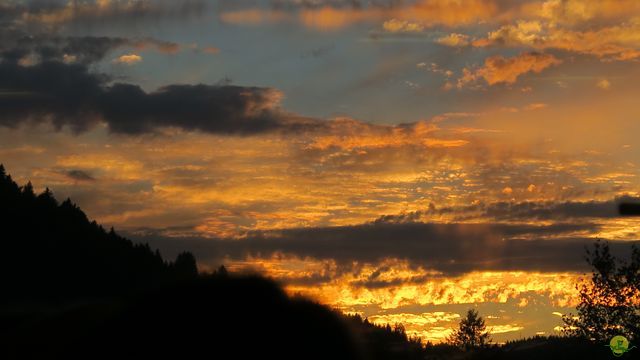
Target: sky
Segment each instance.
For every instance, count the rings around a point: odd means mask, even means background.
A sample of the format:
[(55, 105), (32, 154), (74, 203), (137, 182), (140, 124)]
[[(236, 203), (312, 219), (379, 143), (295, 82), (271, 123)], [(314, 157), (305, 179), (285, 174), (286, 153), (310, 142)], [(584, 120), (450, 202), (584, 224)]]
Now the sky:
[(633, 0), (261, 0), (170, 0), (8, 1), (0, 3), (0, 161), (17, 182), (31, 181), (36, 189), (51, 188), (58, 199), (71, 198), (93, 219), (137, 241), (147, 242), (169, 257), (189, 249), (205, 272), (223, 264), (233, 271), (262, 273), (282, 283), (291, 294), (301, 294), (348, 313), (358, 313), (378, 323), (404, 323), (408, 333), (435, 343), (444, 340), (469, 307), (480, 310), (496, 343), (537, 334), (560, 334), (561, 316), (575, 311), (577, 283), (589, 277), (583, 250), (597, 238), (610, 241), (614, 252), (624, 255), (638, 236), (638, 220), (616, 215), (620, 201), (640, 201), (638, 174), (640, 115), (640, 2)]

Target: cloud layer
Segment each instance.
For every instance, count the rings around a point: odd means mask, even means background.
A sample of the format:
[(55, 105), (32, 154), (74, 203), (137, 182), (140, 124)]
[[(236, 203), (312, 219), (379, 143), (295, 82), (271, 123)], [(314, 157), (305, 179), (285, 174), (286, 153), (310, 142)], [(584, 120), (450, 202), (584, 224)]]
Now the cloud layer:
[[(187, 238), (165, 238), (155, 235), (135, 236), (173, 253), (172, 247), (185, 246), (196, 252), (205, 263), (209, 259), (220, 259), (228, 256), (235, 260), (249, 257), (270, 258), (279, 254), (301, 258), (332, 260), (344, 265), (355, 263), (377, 264), (387, 259), (407, 260), (411, 264), (451, 275), (476, 271), (527, 271), (550, 272), (585, 271), (584, 250), (594, 239), (566, 236), (579, 232), (594, 233), (598, 227), (589, 223), (580, 225), (561, 223), (545, 226), (539, 225), (475, 224), (456, 223), (450, 224), (424, 223), (387, 224), (377, 223), (362, 225), (324, 228), (307, 228), (252, 232), (242, 239), (226, 240)], [(614, 253), (623, 254), (629, 251), (630, 242), (613, 242)]]

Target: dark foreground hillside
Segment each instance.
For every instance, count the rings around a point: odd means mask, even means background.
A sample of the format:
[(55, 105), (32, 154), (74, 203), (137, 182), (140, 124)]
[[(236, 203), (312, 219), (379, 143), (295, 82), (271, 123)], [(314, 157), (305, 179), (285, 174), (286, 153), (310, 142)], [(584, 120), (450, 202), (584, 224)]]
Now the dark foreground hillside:
[(217, 275), (173, 284), (124, 299), (80, 304), (71, 304), (67, 307), (26, 314), (17, 330), (5, 339), (10, 341), (11, 357), (74, 359), (143, 359), (151, 358), (198, 359), (204, 356), (208, 358), (277, 358), (288, 359), (311, 358), (332, 358), (359, 359), (359, 350), (347, 325), (338, 315), (319, 305), (304, 300), (291, 300), (273, 283), (257, 277), (232, 278)]
[[(162, 358), (185, 359), (448, 359), (601, 359), (613, 358), (604, 345), (564, 338), (537, 338), (511, 343), (505, 346), (465, 352), (447, 345), (423, 346), (415, 339), (409, 339), (401, 326), (376, 326), (357, 316), (346, 316), (305, 299), (289, 297), (275, 282), (256, 276), (240, 276), (227, 273), (223, 268), (214, 274), (198, 274), (193, 256), (186, 252), (169, 262), (146, 245), (135, 244), (90, 220), (70, 199), (59, 204), (49, 190), (36, 196), (30, 184), (20, 187), (0, 167), (0, 281), (2, 288), (0, 303), (0, 359), (149, 359)], [(630, 352), (623, 358), (638, 358), (639, 352)]]
[(90, 220), (69, 198), (60, 204), (49, 190), (37, 195), (30, 184), (19, 187), (0, 165), (0, 225), (2, 257), (0, 263), (0, 280), (3, 289), (0, 301), (0, 359), (35, 358), (60, 359), (138, 359), (170, 357), (180, 359), (210, 358), (343, 359), (421, 359), (422, 349), (419, 343), (409, 341), (403, 331), (393, 330), (345, 317), (323, 306), (304, 299), (288, 297), (276, 283), (256, 276), (234, 276), (222, 271), (212, 274), (198, 274), (193, 255), (184, 252), (174, 261), (167, 261), (146, 245), (135, 244)]
[(68, 299), (117, 296), (172, 281), (193, 278), (198, 274), (194, 257), (188, 253), (180, 254), (174, 262), (166, 262), (157, 251), (152, 251), (148, 245), (134, 244), (129, 240), (117, 235), (113, 229), (107, 231), (94, 221), (90, 222), (84, 212), (69, 199), (59, 204), (49, 189), (36, 196), (30, 183), (20, 188), (5, 172), (4, 168), (0, 166), (0, 232), (2, 255), (0, 266), (0, 280), (3, 286), (3, 296), (0, 302), (47, 301), (64, 301)]

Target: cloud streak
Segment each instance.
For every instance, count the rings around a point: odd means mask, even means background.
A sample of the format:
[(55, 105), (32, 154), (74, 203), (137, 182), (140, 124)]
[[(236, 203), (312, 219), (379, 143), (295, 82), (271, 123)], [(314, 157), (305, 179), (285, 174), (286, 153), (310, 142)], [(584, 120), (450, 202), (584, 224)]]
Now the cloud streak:
[(619, 196), (612, 199), (603, 201), (567, 201), (563, 202), (551, 201), (524, 201), (520, 202), (510, 201), (499, 201), (488, 203), (480, 202), (476, 204), (463, 206), (449, 206), (437, 207), (432, 204), (426, 209), (401, 214), (380, 216), (373, 222), (377, 223), (398, 224), (425, 221), (433, 217), (450, 216), (458, 221), (484, 219), (492, 221), (547, 221), (551, 220), (562, 221), (581, 219), (604, 220), (619, 217), (618, 208), (621, 203), (635, 203), (640, 202), (640, 198), (629, 196)]
[(181, 51), (181, 46), (177, 43), (150, 38), (132, 39), (118, 37), (96, 36), (65, 36), (38, 34), (34, 36), (18, 31), (0, 31), (0, 38), (3, 42), (0, 46), (0, 57), (9, 62), (17, 61), (29, 56), (35, 57), (40, 61), (63, 61), (69, 63), (93, 64), (103, 59), (112, 51), (128, 48), (140, 51), (150, 49), (163, 54), (171, 55)]

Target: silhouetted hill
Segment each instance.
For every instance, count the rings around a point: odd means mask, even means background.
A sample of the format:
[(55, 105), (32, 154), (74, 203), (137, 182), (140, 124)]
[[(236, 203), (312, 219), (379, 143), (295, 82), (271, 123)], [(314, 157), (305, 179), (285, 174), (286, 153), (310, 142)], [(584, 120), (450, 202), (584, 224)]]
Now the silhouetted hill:
[(90, 221), (81, 209), (68, 199), (59, 204), (49, 189), (40, 194), (35, 194), (31, 182), (19, 188), (0, 164), (0, 224), (2, 260), (0, 264), (0, 281), (3, 285), (2, 302), (25, 301), (61, 300), (65, 298), (118, 296), (142, 288), (177, 279), (192, 278), (197, 275), (195, 260), (191, 254), (183, 253), (173, 262), (166, 262), (157, 250), (153, 251), (146, 245), (134, 244), (129, 240), (117, 235), (113, 229), (106, 231), (94, 221)]
[[(24, 326), (11, 342), (14, 356), (31, 358), (80, 359), (151, 359), (166, 358), (181, 359), (220, 358), (247, 359), (264, 358), (287, 359), (362, 359), (357, 343), (345, 320), (338, 314), (320, 305), (301, 299), (291, 299), (274, 283), (260, 277), (232, 277), (217, 275), (208, 276), (173, 284), (134, 296), (126, 300), (90, 304), (54, 314), (35, 326)], [(39, 339), (35, 347), (32, 339)]]
[(82, 210), (68, 199), (59, 204), (48, 189), (41, 194), (35, 194), (30, 183), (20, 188), (0, 165), (0, 227), (3, 258), (0, 267), (0, 276), (6, 295), (0, 302), (0, 358), (95, 359), (200, 358), (353, 359), (422, 359), (421, 344), (408, 340), (403, 330), (376, 326), (358, 318), (350, 318), (303, 298), (290, 298), (275, 282), (256, 276), (233, 276), (223, 270), (213, 274), (198, 274), (193, 255), (184, 252), (173, 262), (168, 262), (146, 245), (135, 244), (89, 220)]

